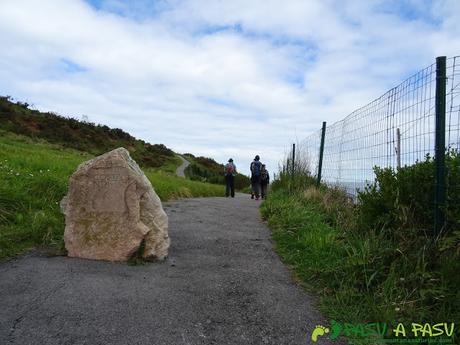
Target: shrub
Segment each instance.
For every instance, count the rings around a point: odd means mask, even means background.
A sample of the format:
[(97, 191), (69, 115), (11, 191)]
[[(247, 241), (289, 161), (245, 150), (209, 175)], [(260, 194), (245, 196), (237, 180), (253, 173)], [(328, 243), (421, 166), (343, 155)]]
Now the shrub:
[[(427, 155), (424, 161), (418, 162), (410, 166), (406, 166), (396, 170), (389, 168), (374, 168), (375, 176), (374, 182), (366, 187), (364, 191), (358, 194), (360, 225), (366, 229), (376, 229), (392, 233), (410, 228), (418, 231), (421, 236), (431, 234), (434, 224), (434, 199), (435, 195), (434, 176), (435, 169), (434, 164), (434, 159)], [(447, 194), (447, 202), (445, 210), (446, 216), (446, 226), (444, 230), (449, 236), (460, 229), (460, 191), (459, 187), (460, 169), (460, 156), (457, 151), (449, 151), (446, 156), (447, 180), (446, 190)]]
[(434, 161), (428, 155), (424, 161), (395, 170), (375, 167), (375, 181), (361, 192), (356, 203), (349, 199), (345, 191), (323, 185), (316, 189), (314, 179), (307, 170), (296, 169), (294, 177), (283, 168), (273, 186), (273, 191), (262, 205), (261, 212), (272, 228), (277, 250), (284, 261), (292, 267), (298, 277), (321, 296), (321, 308), (332, 318), (347, 322), (355, 322), (364, 320), (432, 322), (437, 319), (452, 321), (460, 319), (460, 296), (458, 290), (460, 283), (460, 231), (459, 227), (460, 215), (459, 185), (460, 161), (458, 151), (449, 151), (446, 157), (447, 181), (446, 226), (438, 237), (433, 237)]

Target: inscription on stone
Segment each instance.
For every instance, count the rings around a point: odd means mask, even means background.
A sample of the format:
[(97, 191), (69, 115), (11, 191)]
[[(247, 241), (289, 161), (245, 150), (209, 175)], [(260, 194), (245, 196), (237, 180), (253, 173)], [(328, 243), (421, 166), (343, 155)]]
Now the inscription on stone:
[(169, 239), (167, 230), (168, 221), (159, 199), (150, 183), (136, 163), (131, 159), (127, 150), (120, 148), (80, 165), (70, 179), (69, 192), (60, 204), (66, 217), (65, 242), (69, 255), (87, 258), (117, 261), (127, 260), (138, 248), (142, 240), (145, 240), (144, 257), (155, 257), (161, 259), (166, 256), (169, 245)]

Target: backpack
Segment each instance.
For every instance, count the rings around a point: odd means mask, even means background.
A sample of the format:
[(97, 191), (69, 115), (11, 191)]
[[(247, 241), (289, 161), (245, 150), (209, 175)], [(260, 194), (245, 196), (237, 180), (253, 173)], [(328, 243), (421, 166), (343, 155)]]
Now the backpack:
[(260, 176), (261, 172), (261, 162), (259, 161), (253, 161), (251, 165), (251, 171), (254, 176)]
[(262, 182), (267, 182), (269, 178), (268, 172), (269, 171), (265, 170), (261, 172), (261, 178)]
[(235, 172), (235, 166), (231, 163), (227, 163), (225, 167), (225, 170), (224, 171), (226, 176), (231, 175), (233, 175)]

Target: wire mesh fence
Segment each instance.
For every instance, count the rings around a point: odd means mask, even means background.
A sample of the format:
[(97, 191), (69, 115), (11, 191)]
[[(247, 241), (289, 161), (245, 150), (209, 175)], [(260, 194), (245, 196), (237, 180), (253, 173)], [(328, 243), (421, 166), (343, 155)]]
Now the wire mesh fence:
[[(450, 151), (457, 151), (457, 157), (460, 150), (460, 57), (459, 56), (447, 59), (447, 67), (446, 67), (448, 79), (446, 94), (446, 139), (447, 149)], [(460, 166), (457, 164), (448, 164), (447, 174), (446, 175), (447, 197), (446, 201), (447, 209), (447, 218), (451, 218), (456, 219), (458, 225), (460, 223), (458, 214), (450, 211), (449, 206), (453, 209), (452, 205), (460, 206)], [(448, 155), (448, 159), (450, 160), (452, 155)]]
[[(436, 62), (415, 74), (370, 103), (354, 111), (343, 119), (326, 127), (322, 169), (322, 182), (343, 188), (351, 195), (356, 197), (357, 191), (361, 190), (370, 182), (374, 180), (374, 167), (397, 169), (399, 167), (409, 166), (426, 159), (427, 155), (434, 158), (436, 129), (435, 123), (436, 107)], [(460, 146), (460, 56), (446, 59), (446, 83), (445, 104), (446, 108), (445, 137), (446, 150), (458, 150)], [(320, 149), (321, 129), (314, 132), (298, 144), (297, 156), (304, 156), (308, 161), (311, 174), (317, 176)], [(460, 188), (460, 181), (450, 179), (449, 188)], [(458, 176), (455, 172), (447, 176)]]

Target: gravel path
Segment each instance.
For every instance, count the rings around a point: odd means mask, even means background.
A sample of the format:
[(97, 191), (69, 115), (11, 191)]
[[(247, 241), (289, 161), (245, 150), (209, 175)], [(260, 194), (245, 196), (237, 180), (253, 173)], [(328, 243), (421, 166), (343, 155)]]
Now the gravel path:
[(178, 157), (182, 160), (182, 164), (176, 169), (176, 174), (177, 176), (185, 178), (185, 170), (190, 164), (190, 162), (186, 160), (186, 159), (181, 156)]
[[(169, 259), (162, 263), (152, 263), (142, 266), (58, 257), (48, 258), (35, 253), (0, 264), (0, 344), (41, 344), (90, 344), (139, 345), (214, 344), (218, 345), (255, 344), (311, 344), (310, 335), (316, 324), (329, 324), (313, 309), (311, 298), (292, 282), (290, 274), (272, 249), (269, 231), (261, 221), (257, 202), (244, 195), (237, 195), (235, 199), (219, 198), (190, 199), (167, 204), (166, 210), (170, 217), (170, 234), (172, 242)], [(341, 344), (323, 337), (316, 344)]]

